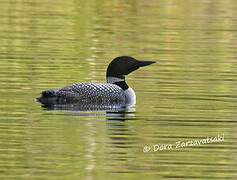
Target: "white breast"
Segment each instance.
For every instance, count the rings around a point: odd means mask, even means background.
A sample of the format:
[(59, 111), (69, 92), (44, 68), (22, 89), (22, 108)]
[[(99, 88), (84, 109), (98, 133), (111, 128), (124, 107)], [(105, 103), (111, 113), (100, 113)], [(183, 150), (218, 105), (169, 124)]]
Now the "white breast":
[(124, 91), (127, 99), (127, 105), (130, 106), (134, 106), (136, 103), (136, 95), (134, 91), (130, 86), (128, 89)]

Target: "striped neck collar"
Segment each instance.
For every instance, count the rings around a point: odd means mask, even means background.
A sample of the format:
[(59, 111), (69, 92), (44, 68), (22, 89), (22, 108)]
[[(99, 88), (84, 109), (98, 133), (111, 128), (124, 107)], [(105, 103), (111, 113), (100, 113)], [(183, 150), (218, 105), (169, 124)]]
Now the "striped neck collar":
[(113, 84), (117, 82), (125, 81), (125, 77), (114, 77), (108, 76), (107, 78), (106, 76), (107, 83), (112, 83)]
[(130, 87), (126, 84), (125, 79), (125, 77), (110, 77), (110, 76), (105, 79), (107, 79), (107, 83), (109, 83), (117, 85), (124, 90), (126, 90)]

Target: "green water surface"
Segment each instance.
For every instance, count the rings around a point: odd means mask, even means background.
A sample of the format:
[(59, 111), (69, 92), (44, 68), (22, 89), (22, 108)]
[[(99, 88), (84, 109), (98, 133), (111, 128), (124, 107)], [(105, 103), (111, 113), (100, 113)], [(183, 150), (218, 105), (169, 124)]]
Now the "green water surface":
[[(144, 179), (149, 180), (168, 179), (237, 179), (237, 146), (236, 142), (237, 136), (237, 80), (237, 1), (232, 0), (103, 0), (0, 0), (0, 180), (101, 180), (108, 179), (131, 180)], [(128, 84), (135, 90), (138, 104), (126, 113), (118, 115), (104, 112), (81, 112), (66, 110), (50, 111), (43, 108), (33, 99), (39, 96), (41, 91), (50, 88), (58, 88), (76, 82), (86, 81), (104, 82), (107, 65), (114, 57), (128, 55), (139, 59), (157, 61), (157, 63), (138, 70), (127, 77)], [(185, 146), (175, 149), (177, 141), (184, 142), (196, 141), (200, 143), (193, 146)], [(224, 135), (223, 141), (203, 143), (202, 139), (218, 137)], [(158, 149), (156, 148), (171, 145), (172, 149)]]

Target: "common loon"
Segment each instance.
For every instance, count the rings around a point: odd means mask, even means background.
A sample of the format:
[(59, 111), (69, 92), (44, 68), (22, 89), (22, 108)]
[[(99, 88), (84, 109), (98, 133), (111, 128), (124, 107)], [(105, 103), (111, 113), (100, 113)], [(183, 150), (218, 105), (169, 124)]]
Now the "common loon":
[(149, 65), (155, 63), (155, 61), (141, 61), (131, 57), (127, 56), (121, 56), (112, 60), (107, 69), (106, 77), (107, 83), (95, 82), (82, 82), (76, 83), (66, 86), (62, 88), (54, 89), (50, 89), (42, 91), (41, 97), (35, 99), (43, 104), (78, 104), (86, 106), (89, 105), (98, 106), (117, 105), (130, 106), (135, 105), (136, 101), (136, 95), (133, 89), (127, 85), (125, 80), (125, 76), (141, 67)]

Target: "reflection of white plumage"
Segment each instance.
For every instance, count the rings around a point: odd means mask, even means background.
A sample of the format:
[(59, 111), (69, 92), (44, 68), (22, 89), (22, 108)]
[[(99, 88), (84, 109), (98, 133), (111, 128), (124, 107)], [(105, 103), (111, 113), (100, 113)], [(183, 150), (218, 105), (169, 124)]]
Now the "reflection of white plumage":
[(125, 75), (127, 75), (133, 71), (137, 70), (140, 67), (149, 65), (156, 62), (152, 61), (140, 61), (128, 56), (122, 56), (114, 59), (108, 66), (106, 75), (107, 83), (89, 82), (84, 82), (72, 84), (58, 89), (51, 89), (43, 91), (41, 97), (36, 99), (41, 103), (54, 104), (65, 104), (70, 103), (85, 104), (108, 105), (134, 105), (136, 102), (136, 97), (135, 93), (132, 88), (127, 85), (125, 81)]

